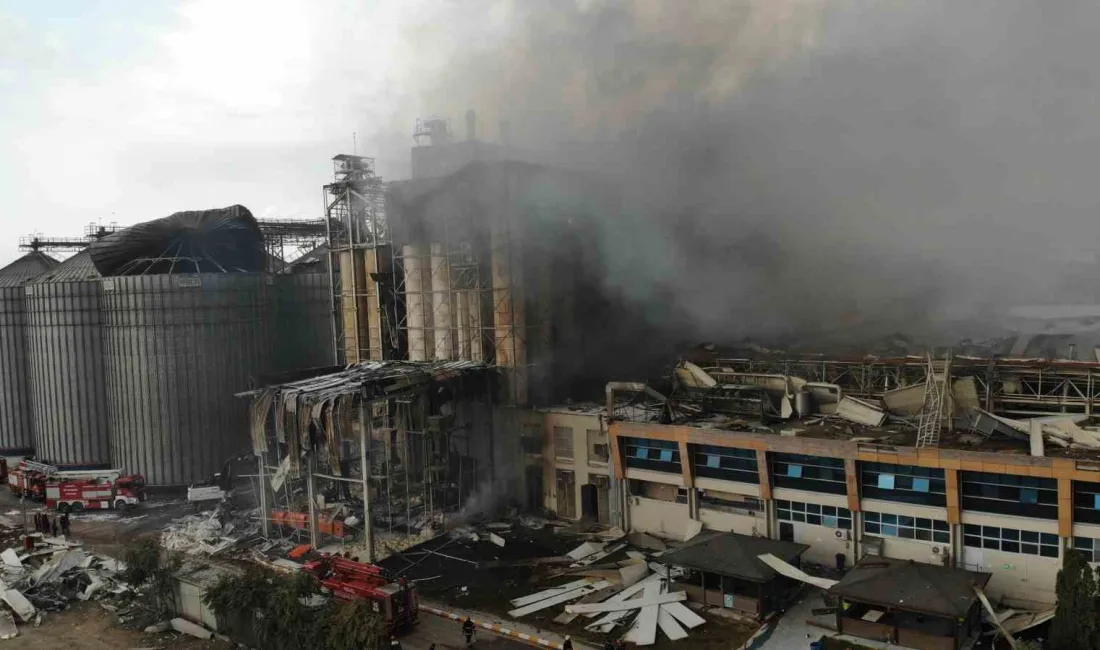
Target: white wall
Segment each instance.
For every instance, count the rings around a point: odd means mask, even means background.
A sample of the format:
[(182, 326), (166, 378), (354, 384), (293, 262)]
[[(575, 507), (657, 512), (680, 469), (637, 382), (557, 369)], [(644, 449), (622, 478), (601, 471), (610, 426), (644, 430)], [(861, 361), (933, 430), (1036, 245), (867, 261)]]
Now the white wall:
[[(883, 540), (883, 554), (888, 557), (909, 560), (931, 564), (943, 564), (944, 553), (949, 559), (952, 546), (950, 541), (944, 543), (931, 541), (913, 540), (879, 535)], [(932, 519), (944, 522), (948, 522), (946, 509), (941, 507), (917, 505), (870, 499), (863, 499), (861, 504), (863, 511)], [(939, 549), (939, 553), (933, 552), (933, 548)]]
[(634, 496), (628, 497), (630, 512), (629, 518), (631, 531), (644, 532), (657, 536), (672, 539), (682, 540), (691, 525), (691, 521), (688, 505)]
[(758, 484), (753, 484), (740, 482), (728, 481), (706, 477), (696, 477), (695, 484), (697, 488), (705, 490), (714, 490), (724, 492), (760, 497), (760, 488)]
[[(962, 566), (967, 569), (993, 573), (986, 590), (993, 600), (1001, 600), (1006, 606), (1026, 608), (1046, 608), (1055, 602), (1055, 580), (1061, 565), (1061, 558), (1052, 558), (984, 549), (978, 549), (962, 546)], [(1058, 528), (1056, 521), (972, 512), (963, 512), (962, 523), (994, 526), (1057, 534)]]
[[(559, 514), (561, 510), (557, 502), (557, 490), (555, 480), (555, 471), (559, 469), (574, 471), (575, 488), (573, 497), (576, 516), (580, 518), (583, 514), (581, 487), (592, 482), (591, 474), (608, 475), (608, 465), (601, 463), (590, 464), (588, 460), (587, 429), (601, 429), (600, 419), (598, 414), (545, 411), (544, 438), (547, 442), (543, 451), (544, 464), (545, 502), (547, 509)], [(557, 459), (553, 447), (554, 427), (568, 427), (572, 430), (573, 460)]]
[[(789, 523), (793, 526), (795, 542), (806, 544), (810, 546), (803, 556), (804, 561), (829, 566), (835, 566), (837, 553), (845, 553), (847, 566), (852, 566), (855, 560), (855, 529), (858, 525), (853, 514), (853, 530), (836, 529), (805, 523), (776, 521), (775, 538), (779, 538), (779, 526)], [(773, 491), (773, 499), (848, 508), (847, 496), (812, 492), (787, 488), (778, 488)]]

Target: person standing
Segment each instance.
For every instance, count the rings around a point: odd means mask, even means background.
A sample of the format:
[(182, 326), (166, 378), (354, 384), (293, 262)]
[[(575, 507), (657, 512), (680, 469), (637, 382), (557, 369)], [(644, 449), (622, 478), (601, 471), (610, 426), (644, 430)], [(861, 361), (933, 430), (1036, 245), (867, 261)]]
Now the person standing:
[(472, 644), (472, 639), (476, 629), (475, 625), (470, 617), (468, 615), (462, 625), (462, 632), (465, 637), (466, 645), (469, 646)]
[(562, 650), (573, 650), (573, 644), (571, 640), (571, 637), (567, 635), (564, 640), (562, 646)]
[(56, 517), (52, 517), (51, 520), (51, 534), (54, 538), (58, 536), (58, 521)]
[(66, 513), (62, 513), (60, 522), (62, 534), (66, 537), (70, 537), (70, 524), (69, 515), (66, 511)]

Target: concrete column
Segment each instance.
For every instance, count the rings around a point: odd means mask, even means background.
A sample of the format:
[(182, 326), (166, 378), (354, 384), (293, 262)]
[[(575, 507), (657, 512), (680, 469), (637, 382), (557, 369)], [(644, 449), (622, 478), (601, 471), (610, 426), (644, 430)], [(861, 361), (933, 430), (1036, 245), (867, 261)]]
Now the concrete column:
[(405, 286), (409, 357), (411, 361), (429, 361), (430, 346), (427, 337), (427, 307), (425, 303), (425, 286), (430, 286), (430, 279), (425, 277), (423, 246), (416, 243), (403, 246), (402, 255), (405, 272)]
[(430, 261), (431, 269), (431, 280), (432, 312), (434, 331), (434, 359), (439, 360), (451, 360), (454, 356), (452, 330), (452, 311), (451, 302), (452, 296), (450, 272), (450, 264), (445, 247), (442, 243), (432, 243)]
[(508, 397), (513, 404), (524, 405), (528, 400), (527, 373), (526, 323), (522, 253), (518, 243), (510, 239), (506, 230), (496, 227), (491, 236), (494, 326), (495, 330), (494, 342), (497, 365), (510, 370), (509, 376)]

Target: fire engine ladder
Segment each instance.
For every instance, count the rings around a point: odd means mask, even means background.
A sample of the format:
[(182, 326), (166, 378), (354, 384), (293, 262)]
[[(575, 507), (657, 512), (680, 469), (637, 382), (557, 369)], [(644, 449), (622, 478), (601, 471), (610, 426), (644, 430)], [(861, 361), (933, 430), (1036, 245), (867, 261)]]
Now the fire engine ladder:
[(945, 358), (942, 377), (937, 376), (934, 366), (932, 355), (928, 352), (926, 374), (924, 403), (920, 416), (915, 447), (919, 448), (939, 446), (944, 404), (950, 365), (950, 353)]
[(31, 460), (25, 460), (21, 462), (26, 470), (41, 473), (51, 477), (59, 471), (58, 467), (51, 465)]

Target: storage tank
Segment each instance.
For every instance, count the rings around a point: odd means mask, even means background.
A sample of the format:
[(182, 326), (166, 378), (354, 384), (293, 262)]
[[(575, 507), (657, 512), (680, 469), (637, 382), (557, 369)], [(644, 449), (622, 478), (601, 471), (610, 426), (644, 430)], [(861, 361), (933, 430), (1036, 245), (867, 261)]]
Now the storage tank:
[(328, 252), (326, 246), (321, 246), (291, 263), (274, 278), (276, 302), (275, 330), (277, 339), (274, 369), (281, 371), (336, 365), (333, 350), (333, 323), (331, 284), (328, 268)]
[(25, 255), (0, 270), (0, 455), (9, 456), (27, 455), (33, 452), (34, 441), (32, 404), (26, 346), (25, 283), (58, 265), (57, 260), (37, 251)]
[(37, 459), (70, 468), (103, 467), (110, 465), (110, 454), (100, 311), (100, 291), (99, 274), (92, 263), (88, 251), (77, 254), (26, 284), (27, 343), (34, 419), (34, 435)]
[(113, 462), (128, 471), (142, 473), (150, 485), (181, 486), (209, 478), (231, 457), (251, 449), (246, 400), (233, 396), (254, 386), (258, 376), (268, 371), (272, 348), (268, 329), (273, 305), (272, 276), (259, 273), (206, 273), (194, 275), (146, 275), (103, 278), (102, 301)]

